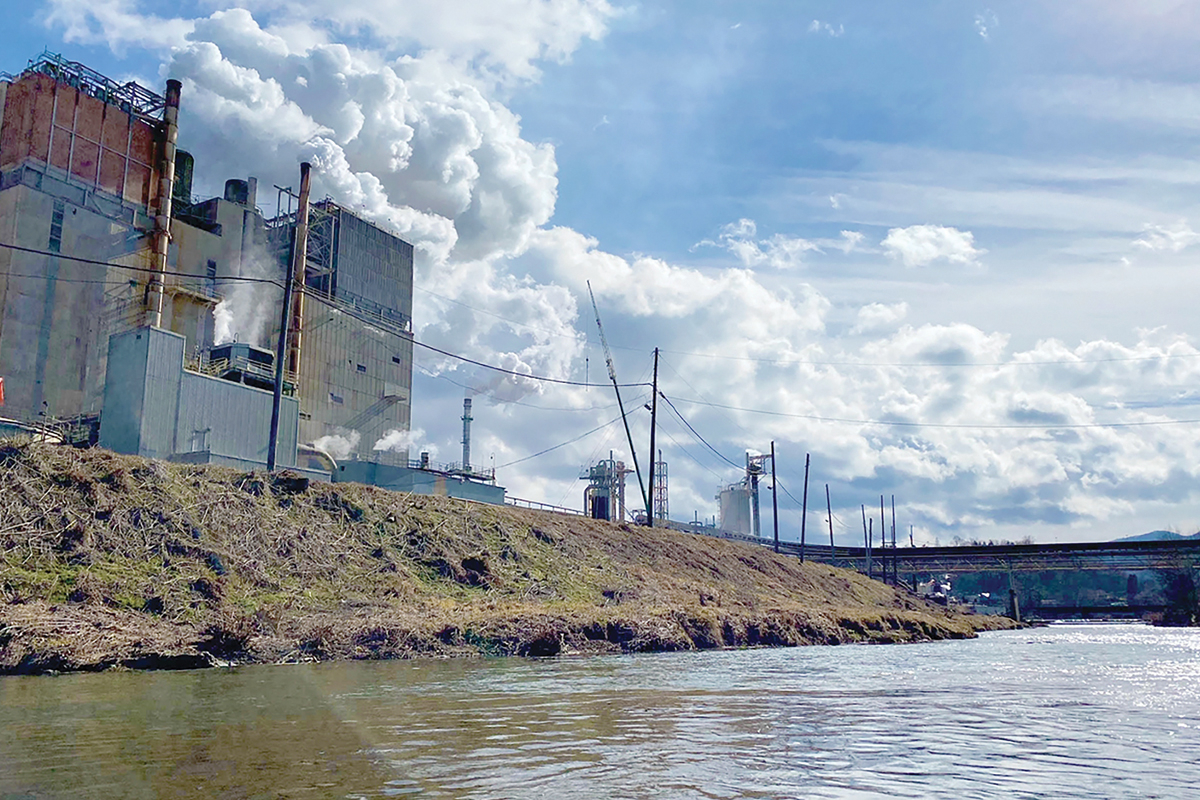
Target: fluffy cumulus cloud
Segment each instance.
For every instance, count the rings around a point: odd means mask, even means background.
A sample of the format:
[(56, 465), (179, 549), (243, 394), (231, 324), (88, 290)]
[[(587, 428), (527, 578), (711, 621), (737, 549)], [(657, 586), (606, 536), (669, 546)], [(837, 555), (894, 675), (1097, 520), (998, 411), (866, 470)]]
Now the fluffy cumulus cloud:
[(851, 329), (850, 334), (860, 334), (875, 333), (892, 329), (908, 315), (908, 304), (904, 302), (890, 304), (878, 303), (869, 303), (858, 310), (856, 323)]
[(925, 224), (899, 228), (891, 228), (881, 245), (889, 256), (900, 261), (907, 267), (923, 267), (939, 261), (963, 264), (973, 264), (985, 251), (975, 247), (973, 234), (968, 231), (961, 231), (953, 227)]
[[(890, 266), (975, 265), (983, 253), (970, 231), (936, 224), (891, 227), (884, 238), (836, 225), (813, 237), (737, 219), (692, 249), (704, 261), (610, 252), (586, 232), (554, 224), (559, 175), (553, 146), (528, 139), (505, 99), (518, 85), (530, 92), (547, 62), (564, 61), (583, 41), (602, 37), (618, 12), (606, 0), (349, 0), (340, 4), (258, 0), (196, 18), (173, 18), (137, 0), (52, 0), (47, 21), (70, 40), (152, 50), (184, 85), (181, 144), (195, 153), (201, 180), (255, 174), (264, 186), (293, 184), (301, 158), (314, 163), (316, 190), (414, 243), (418, 250), (414, 316), (418, 341), (503, 371), (417, 348), (413, 431), (389, 431), (374, 448), (456, 452), (462, 395), (475, 395), (473, 439), (479, 463), (496, 463), (512, 495), (563, 505), (578, 504), (580, 464), (629, 452), (610, 391), (588, 291), (600, 309), (635, 437), (646, 440), (652, 349), (660, 350), (660, 444), (671, 463), (671, 508), (677, 518), (713, 512), (715, 488), (738, 477), (744, 450), (778, 444), (784, 484), (795, 494), (806, 452), (844, 514), (883, 492), (895, 493), (909, 521), (937, 536), (1097, 523), (1149, 504), (1200, 503), (1200, 426), (1186, 424), (1200, 377), (1200, 354), (1187, 339), (1163, 329), (1137, 331), (1132, 344), (1098, 338), (1071, 345), (1052, 337), (1016, 348), (1007, 332), (924, 318)], [(1151, 256), (1179, 252), (1199, 239), (1181, 223), (1147, 228), (1137, 244)], [(807, 267), (829, 263), (868, 276), (852, 296), (818, 285)], [(318, 444), (335, 455), (355, 449), (357, 431), (333, 431)], [(839, 36), (843, 29), (819, 22), (811, 32)]]

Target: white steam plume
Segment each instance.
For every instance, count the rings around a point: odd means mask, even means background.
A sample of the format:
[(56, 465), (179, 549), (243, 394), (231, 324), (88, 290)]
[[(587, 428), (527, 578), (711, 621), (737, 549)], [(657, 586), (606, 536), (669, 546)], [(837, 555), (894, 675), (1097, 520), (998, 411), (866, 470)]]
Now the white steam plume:
[(317, 439), (312, 443), (313, 447), (325, 453), (334, 459), (339, 461), (348, 459), (358, 446), (362, 435), (357, 431), (347, 431), (339, 428), (337, 433), (324, 436)]
[(376, 441), (372, 448), (373, 451), (394, 452), (414, 451), (418, 450), (429, 453), (432, 458), (436, 458), (438, 451), (437, 446), (429, 443), (421, 443), (425, 436), (425, 431), (419, 427), (413, 430), (393, 429), (387, 431), (383, 437)]
[[(218, 345), (234, 341), (246, 342), (258, 347), (270, 347), (269, 337), (274, 316), (280, 306), (280, 289), (272, 284), (236, 281), (226, 281), (221, 288), (225, 295), (214, 310), (214, 344)], [(279, 269), (265, 253), (258, 252), (250, 255), (243, 264), (241, 270), (242, 276), (265, 279), (279, 279)]]

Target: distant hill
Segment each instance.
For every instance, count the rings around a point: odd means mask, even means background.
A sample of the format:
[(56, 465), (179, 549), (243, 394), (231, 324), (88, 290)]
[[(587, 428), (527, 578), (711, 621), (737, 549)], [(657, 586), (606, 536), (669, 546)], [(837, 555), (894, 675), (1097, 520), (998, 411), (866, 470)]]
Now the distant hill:
[(1157, 530), (1142, 534), (1123, 538), (1114, 541), (1121, 542), (1154, 541), (1183, 540), (1190, 539), (1200, 539), (1200, 532), (1189, 535), (1182, 535), (1176, 532), (1163, 530)]

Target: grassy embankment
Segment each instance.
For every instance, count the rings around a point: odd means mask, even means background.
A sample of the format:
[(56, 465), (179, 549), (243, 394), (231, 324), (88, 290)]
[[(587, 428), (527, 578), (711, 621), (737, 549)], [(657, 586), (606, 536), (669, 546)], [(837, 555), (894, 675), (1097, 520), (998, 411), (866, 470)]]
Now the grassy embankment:
[(487, 654), (552, 655), (561, 653), (669, 650), (728, 646), (911, 641), (966, 637), (981, 629), (1007, 626), (1006, 620), (952, 614), (849, 571), (781, 556), (756, 546), (698, 536), (344, 484), (315, 484), (289, 477), (156, 462), (109, 452), (0, 441), (0, 673), (128, 667), (201, 666), (209, 663)]

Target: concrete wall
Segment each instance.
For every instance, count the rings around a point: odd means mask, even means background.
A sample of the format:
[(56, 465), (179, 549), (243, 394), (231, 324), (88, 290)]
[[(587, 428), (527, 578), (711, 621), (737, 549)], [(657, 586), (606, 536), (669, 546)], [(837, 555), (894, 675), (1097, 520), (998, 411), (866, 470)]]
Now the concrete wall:
[[(142, 328), (110, 337), (107, 376), (99, 445), (119, 452), (164, 459), (180, 459), (183, 455), (201, 453), (209, 460), (222, 458), (265, 466), (273, 395), (257, 388), (183, 370), (185, 337), (155, 328)], [(294, 398), (283, 397), (276, 464), (289, 467), (295, 466), (298, 404)]]
[[(41, 255), (0, 249), (0, 362), (0, 374), (6, 378), (6, 413), (24, 419), (36, 419), (44, 409), (48, 415), (63, 417), (100, 410), (108, 331), (120, 318), (120, 308), (136, 294), (129, 284), (136, 274), (52, 255)], [(140, 244), (137, 230), (108, 216), (95, 199), (97, 195), (67, 181), (30, 171), (23, 175), (57, 191), (54, 195), (17, 181), (0, 190), (0, 234), (4, 241), (37, 250), (100, 261), (139, 262), (140, 255), (123, 252)], [(80, 201), (84, 206), (63, 198), (63, 194)]]
[(365, 461), (352, 461), (339, 465), (338, 471), (334, 473), (334, 482), (352, 482), (376, 486), (393, 491), (452, 497), (497, 505), (504, 505), (506, 491), (504, 487), (472, 481), (444, 473)]

